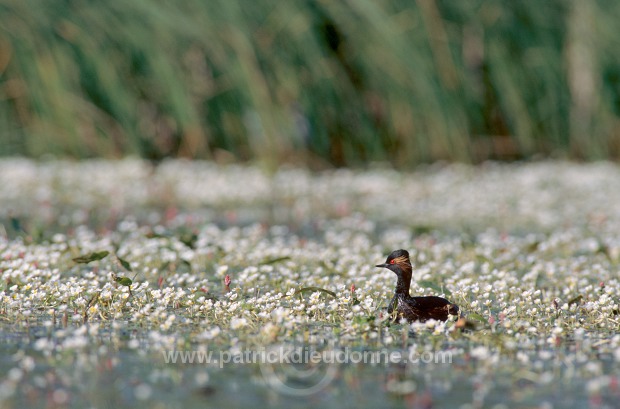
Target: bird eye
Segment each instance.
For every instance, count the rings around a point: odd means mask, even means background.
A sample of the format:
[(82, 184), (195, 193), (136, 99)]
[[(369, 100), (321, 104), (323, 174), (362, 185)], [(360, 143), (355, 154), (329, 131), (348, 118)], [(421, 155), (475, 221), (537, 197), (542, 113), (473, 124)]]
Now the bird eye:
[(395, 262), (394, 258), (393, 260), (390, 261), (390, 264), (394, 264)]

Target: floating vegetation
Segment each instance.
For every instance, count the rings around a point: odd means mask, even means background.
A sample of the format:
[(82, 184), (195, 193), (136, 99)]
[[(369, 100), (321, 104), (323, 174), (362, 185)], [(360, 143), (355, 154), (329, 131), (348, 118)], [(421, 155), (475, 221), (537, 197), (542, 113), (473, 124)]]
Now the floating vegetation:
[(101, 260), (106, 257), (109, 253), (109, 251), (105, 251), (95, 252), (74, 258), (72, 260), (77, 263), (82, 264), (87, 264), (93, 261), (96, 261)]
[[(213, 405), (243, 406), (251, 402), (278, 407), (298, 407), (320, 387), (322, 406), (402, 406), (403, 401), (416, 405), (488, 407), (501, 403), (511, 406), (612, 407), (620, 397), (617, 374), (620, 357), (620, 232), (620, 169), (610, 164), (537, 163), (524, 165), (452, 166), (431, 168), (408, 174), (389, 171), (335, 171), (317, 174), (289, 168), (269, 175), (251, 167), (218, 167), (209, 163), (166, 162), (147, 172), (148, 165), (140, 161), (67, 163), (8, 160), (0, 162), (0, 371), (0, 405), (4, 407), (168, 407)], [(461, 308), (465, 317), (444, 322), (391, 323), (386, 307), (394, 292), (395, 277), (390, 271), (374, 268), (394, 248), (408, 248), (413, 265), (412, 295), (446, 295)], [(295, 379), (291, 363), (267, 364), (259, 358), (277, 353), (285, 357), (322, 356), (311, 368), (317, 378)], [(436, 226), (420, 232), (420, 225)]]

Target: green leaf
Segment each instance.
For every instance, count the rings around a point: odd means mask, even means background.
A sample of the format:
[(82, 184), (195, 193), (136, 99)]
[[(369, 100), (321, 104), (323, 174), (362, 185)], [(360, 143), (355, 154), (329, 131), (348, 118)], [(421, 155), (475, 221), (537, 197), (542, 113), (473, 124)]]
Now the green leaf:
[(353, 318), (353, 322), (359, 324), (374, 323), (374, 322), (376, 318), (374, 315), (369, 315), (367, 316), (356, 316)]
[(577, 304), (581, 302), (583, 298), (583, 296), (581, 295), (579, 295), (577, 296), (569, 301), (568, 300), (568, 305)]
[(129, 262), (123, 259), (117, 255), (116, 257), (122, 266), (124, 268), (128, 271), (130, 272), (134, 272), (133, 271)]
[(305, 292), (315, 292), (317, 291), (322, 292), (336, 298), (336, 294), (333, 292), (329, 290), (314, 286), (310, 287), (306, 287), (296, 290), (295, 295), (304, 293)]
[(81, 264), (86, 264), (90, 262), (100, 260), (106, 257), (109, 253), (109, 251), (102, 251), (98, 252), (94, 252), (71, 259), (76, 263)]
[(614, 262), (612, 253), (611, 252), (609, 246), (608, 246), (603, 243), (599, 243), (599, 247), (597, 251), (597, 253), (602, 254), (604, 254), (608, 260), (612, 263)]
[(483, 323), (486, 324), (488, 323), (487, 319), (482, 316), (482, 315), (475, 313), (472, 312), (472, 313), (467, 314), (467, 318), (475, 320)]
[(442, 293), (448, 296), (452, 295), (452, 293), (447, 288), (443, 287), (441, 287), (435, 283), (430, 281), (424, 280), (417, 283), (422, 287), (429, 288), (438, 293)]
[(288, 256), (282, 256), (284, 257), (273, 258), (275, 259), (270, 259), (260, 262), (259, 265), (268, 265), (277, 263), (283, 261), (289, 260), (292, 259)]
[(195, 249), (196, 242), (198, 238), (197, 234), (193, 233), (184, 233), (179, 237), (179, 241), (180, 241), (188, 247), (192, 249)]
[(434, 229), (434, 227), (429, 225), (415, 225), (411, 227), (415, 236), (426, 234), (432, 232)]
[(147, 233), (146, 232), (145, 237), (149, 239), (154, 238), (169, 238), (169, 236), (165, 234), (156, 233), (152, 231), (151, 231)]
[(122, 276), (117, 276), (113, 279), (119, 284), (125, 286), (131, 286), (133, 282), (132, 281), (130, 278)]
[(538, 250), (540, 243), (539, 241), (534, 241), (534, 242), (529, 244), (526, 248), (526, 250), (530, 253), (535, 252)]
[(21, 221), (17, 218), (12, 216), (10, 219), (11, 227), (17, 232), (25, 232), (25, 230), (22, 226)]

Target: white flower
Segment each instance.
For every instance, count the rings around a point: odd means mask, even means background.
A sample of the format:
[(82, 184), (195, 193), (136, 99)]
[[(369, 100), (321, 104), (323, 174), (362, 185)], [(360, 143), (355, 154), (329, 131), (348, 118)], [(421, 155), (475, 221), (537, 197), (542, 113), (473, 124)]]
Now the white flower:
[(227, 265), (222, 265), (218, 267), (216, 273), (217, 276), (224, 276), (228, 270), (229, 268), (229, 266)]
[(614, 357), (616, 361), (620, 362), (620, 347), (619, 347), (614, 350)]
[(484, 360), (490, 356), (490, 351), (484, 346), (477, 346), (470, 351), (470, 355), (474, 358), (481, 359), (479, 360)]
[(277, 335), (279, 331), (279, 327), (273, 323), (269, 322), (261, 329), (261, 333), (266, 336), (269, 337), (274, 337)]
[(235, 330), (238, 329), (246, 327), (248, 324), (247, 320), (244, 318), (236, 318), (236, 317), (231, 319), (230, 324), (231, 329)]
[(214, 338), (218, 336), (221, 332), (221, 330), (219, 326), (214, 326), (204, 331), (198, 335), (198, 338), (201, 339), (209, 340)]

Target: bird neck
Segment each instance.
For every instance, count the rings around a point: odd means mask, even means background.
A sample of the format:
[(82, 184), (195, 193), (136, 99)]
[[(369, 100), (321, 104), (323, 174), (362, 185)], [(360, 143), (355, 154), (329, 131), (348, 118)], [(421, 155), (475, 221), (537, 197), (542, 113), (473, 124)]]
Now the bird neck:
[(412, 276), (412, 271), (411, 267), (407, 268), (399, 268), (400, 272), (396, 274), (398, 278), (395, 293), (398, 294), (403, 294), (409, 296), (410, 285)]

